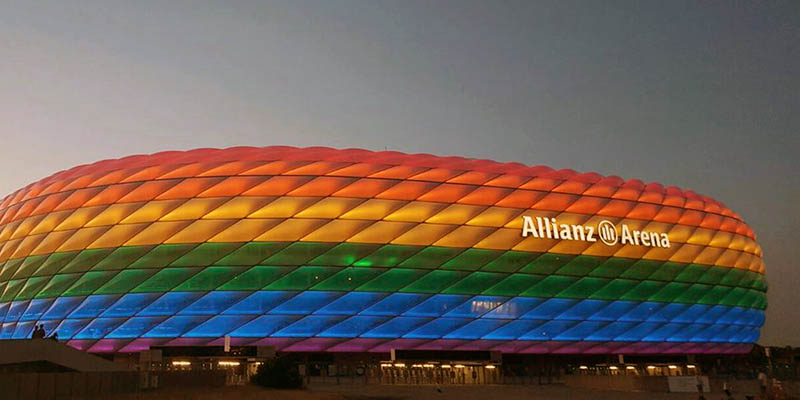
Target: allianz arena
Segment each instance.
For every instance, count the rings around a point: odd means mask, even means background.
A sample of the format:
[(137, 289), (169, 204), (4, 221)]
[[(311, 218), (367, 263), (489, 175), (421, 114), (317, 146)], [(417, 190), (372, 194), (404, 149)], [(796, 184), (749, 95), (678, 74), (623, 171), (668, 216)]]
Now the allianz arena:
[(237, 148), (165, 152), (97, 162), (54, 174), (8, 195), (0, 203), (0, 339), (27, 339), (38, 323), (75, 347), (93, 352), (132, 353), (155, 346), (221, 346), (226, 336), (237, 346), (271, 346), (282, 352), (387, 352), (391, 349), (424, 350), (489, 350), (503, 353), (646, 354), (745, 353), (758, 338), (767, 303), (762, 254), (754, 234), (740, 216), (716, 200), (687, 190), (611, 176), (484, 160), (349, 149), (275, 147)]

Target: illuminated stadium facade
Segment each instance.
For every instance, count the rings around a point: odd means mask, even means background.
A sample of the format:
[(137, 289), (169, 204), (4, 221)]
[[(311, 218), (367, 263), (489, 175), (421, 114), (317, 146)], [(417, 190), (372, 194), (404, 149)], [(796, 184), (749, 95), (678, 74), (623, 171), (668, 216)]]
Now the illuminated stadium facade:
[(0, 201), (0, 339), (27, 339), (38, 323), (75, 347), (95, 352), (135, 352), (154, 346), (221, 346), (226, 336), (238, 346), (272, 346), (284, 352), (387, 352), (391, 349), (438, 350), (491, 350), (503, 353), (646, 354), (743, 353), (758, 339), (767, 302), (761, 249), (742, 218), (714, 199), (670, 186), (538, 166), (422, 154), (289, 147), (239, 148), (140, 155), (75, 167), (26, 186)]

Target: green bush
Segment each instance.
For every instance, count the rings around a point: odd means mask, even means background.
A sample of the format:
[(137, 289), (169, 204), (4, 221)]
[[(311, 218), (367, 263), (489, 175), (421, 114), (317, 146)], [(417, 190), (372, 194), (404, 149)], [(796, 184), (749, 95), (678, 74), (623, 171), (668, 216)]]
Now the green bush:
[(298, 369), (290, 359), (285, 357), (277, 357), (269, 360), (260, 365), (255, 375), (251, 377), (251, 381), (263, 387), (285, 389), (299, 389), (303, 388), (303, 380), (298, 371)]

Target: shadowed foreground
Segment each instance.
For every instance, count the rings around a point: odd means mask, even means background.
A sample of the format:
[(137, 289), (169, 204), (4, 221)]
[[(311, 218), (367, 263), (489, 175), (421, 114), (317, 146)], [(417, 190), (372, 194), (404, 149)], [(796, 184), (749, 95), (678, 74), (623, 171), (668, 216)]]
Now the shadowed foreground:
[[(484, 400), (491, 398), (498, 400), (555, 400), (560, 399), (583, 400), (655, 400), (666, 399), (673, 400), (696, 399), (696, 394), (684, 394), (641, 392), (596, 391), (555, 385), (551, 386), (492, 385), (478, 386), (445, 386), (440, 394), (433, 386), (393, 386), (371, 385), (313, 385), (307, 390), (273, 390), (252, 386), (226, 387), (221, 388), (167, 389), (138, 394), (122, 395), (113, 398), (123, 400), (209, 400), (222, 399), (253, 400), (273, 399), (290, 400), (400, 400), (404, 399), (425, 400), (429, 399), (450, 400)], [(741, 395), (736, 397), (745, 398)]]

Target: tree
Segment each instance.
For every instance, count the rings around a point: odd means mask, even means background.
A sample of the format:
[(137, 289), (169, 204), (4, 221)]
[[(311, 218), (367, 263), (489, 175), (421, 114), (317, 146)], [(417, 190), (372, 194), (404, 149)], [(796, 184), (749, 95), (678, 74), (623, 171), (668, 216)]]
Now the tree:
[(264, 387), (284, 389), (299, 389), (303, 388), (303, 380), (299, 373), (297, 368), (288, 357), (282, 356), (270, 359), (259, 366), (257, 372), (251, 379), (252, 382)]

